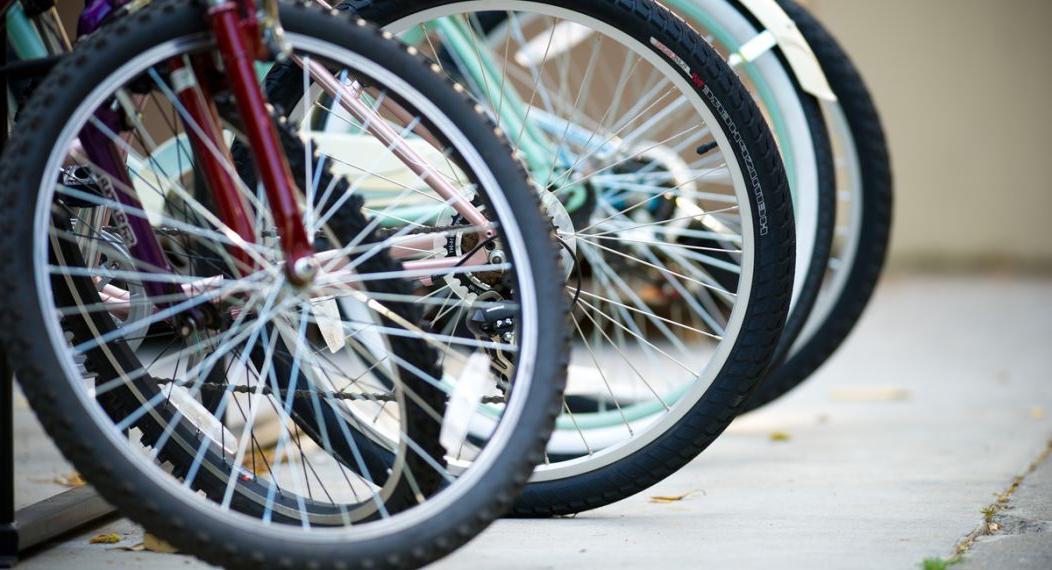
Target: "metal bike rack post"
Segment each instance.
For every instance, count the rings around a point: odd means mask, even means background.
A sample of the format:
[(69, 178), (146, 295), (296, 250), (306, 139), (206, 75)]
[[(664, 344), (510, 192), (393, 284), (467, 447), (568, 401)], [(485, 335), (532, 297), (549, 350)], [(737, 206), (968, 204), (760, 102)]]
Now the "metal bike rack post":
[(7, 366), (6, 357), (0, 353), (0, 445), (4, 445), (0, 453), (0, 529), (0, 567), (13, 567), (17, 561), (19, 554), (71, 531), (114, 514), (116, 510), (108, 504), (89, 485), (69, 490), (21, 509), (15, 509), (14, 420), (13, 376)]
[[(13, 414), (13, 387), (9, 375), (0, 370), (0, 443), (3, 447), (0, 451), (0, 483), (0, 566), (11, 566), (17, 558), (18, 548), (18, 532), (15, 525), (16, 515), (14, 499)], [(2, 368), (6, 368), (6, 362), (3, 362)]]

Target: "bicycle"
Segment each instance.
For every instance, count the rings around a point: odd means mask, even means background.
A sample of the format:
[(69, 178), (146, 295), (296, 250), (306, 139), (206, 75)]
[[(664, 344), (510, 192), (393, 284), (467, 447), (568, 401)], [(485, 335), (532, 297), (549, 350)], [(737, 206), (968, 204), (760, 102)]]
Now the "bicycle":
[(569, 514), (604, 505), (641, 491), (672, 473), (703, 450), (726, 428), (776, 355), (791, 302), (809, 302), (794, 286), (793, 210), (777, 144), (745, 88), (713, 49), (669, 11), (651, 2), (587, 2), (426, 0), (403, 2), (355, 0), (341, 5), (379, 24), (431, 56), (468, 86), (518, 148), (536, 183), (565, 210), (559, 229), (575, 272), (565, 286), (574, 299), (574, 347), (567, 396), (543, 465), (538, 466), (514, 513), (527, 516)]
[[(368, 25), (296, 4), (162, 0), (148, 4), (94, 0), (80, 17), (81, 40), (71, 53), (44, 63), (53, 68), (27, 99), (1, 162), (9, 230), (0, 239), (0, 250), (10, 264), (0, 304), (4, 345), (28, 400), (61, 450), (107, 500), (165, 540), (212, 563), (245, 568), (269, 559), (282, 566), (365, 567), (424, 564), (460, 546), (508, 507), (543, 450), (560, 400), (567, 345), (558, 331), (565, 320), (564, 279), (550, 225), (506, 144), (465, 96), (418, 53), (386, 39)], [(302, 106), (284, 109), (260, 84), (256, 66), (261, 60), (295, 70)], [(441, 305), (472, 312), (471, 334), (443, 335), (420, 323), (420, 309)], [(435, 299), (436, 293), (461, 279), (486, 284), (487, 297)], [(481, 401), (489, 403), (485, 437), (467, 435)], [(315, 125), (345, 124), (340, 136)]]

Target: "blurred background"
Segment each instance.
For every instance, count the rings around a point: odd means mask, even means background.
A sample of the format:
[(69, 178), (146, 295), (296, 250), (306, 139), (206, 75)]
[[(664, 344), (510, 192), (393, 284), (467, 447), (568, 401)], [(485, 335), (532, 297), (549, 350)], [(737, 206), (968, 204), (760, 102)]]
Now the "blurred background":
[(891, 262), (893, 269), (1008, 269), (1052, 272), (1052, 184), (1048, 175), (1052, 165), (1052, 107), (1048, 103), (1052, 87), (1052, 36), (1046, 32), (1052, 17), (1052, 2), (1045, 0), (809, 0), (805, 3), (829, 27), (864, 71), (888, 130), (896, 179), (896, 213)]
[[(1052, 0), (797, 0), (812, 9), (851, 54), (867, 78), (887, 127), (896, 179), (896, 212), (890, 263), (891, 270), (1007, 270), (1052, 273), (1052, 184), (1046, 174), (1052, 167), (1052, 107), (1047, 102), (1052, 89), (1052, 36), (1047, 33), (1048, 22), (1052, 21)], [(71, 25), (75, 21), (80, 2), (59, 3)]]

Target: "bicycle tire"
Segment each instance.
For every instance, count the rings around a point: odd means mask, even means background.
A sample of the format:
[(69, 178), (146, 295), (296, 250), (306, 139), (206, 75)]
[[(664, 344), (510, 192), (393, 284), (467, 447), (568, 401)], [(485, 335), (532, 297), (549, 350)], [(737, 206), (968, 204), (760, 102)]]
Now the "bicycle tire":
[(788, 359), (765, 379), (746, 405), (745, 411), (755, 410), (783, 396), (806, 380), (835, 354), (857, 325), (876, 288), (886, 262), (893, 218), (893, 181), (891, 161), (879, 112), (862, 75), (844, 49), (824, 26), (803, 7), (791, 0), (778, 1), (795, 22), (815, 53), (844, 112), (860, 165), (862, 199), (859, 241), (845, 286), (829, 312), (810, 338), (794, 349)]
[[(794, 267), (794, 227), (788, 185), (776, 144), (754, 102), (736, 76), (706, 42), (670, 11), (648, 0), (625, 0), (617, 2), (582, 0), (573, 4), (572, 9), (601, 21), (649, 46), (653, 40), (667, 47), (704, 81), (708, 105), (724, 110), (722, 127), (741, 135), (735, 158), (755, 166), (750, 172), (762, 189), (750, 202), (757, 242), (755, 281), (742, 332), (720, 374), (706, 392), (674, 426), (625, 457), (582, 474), (546, 481), (531, 481), (513, 510), (515, 516), (544, 516), (567, 515), (607, 505), (633, 495), (666, 478), (707, 448), (729, 425), (771, 363), (787, 317)], [(382, 26), (414, 13), (458, 2), (454, 0), (421, 0), (398, 2), (351, 0), (341, 5)], [(552, 0), (523, 2), (565, 8), (564, 3)], [(762, 224), (758, 213), (760, 200), (767, 209), (767, 225)], [(670, 57), (656, 48), (651, 48), (663, 58)]]
[[(28, 399), (61, 450), (108, 500), (144, 526), (181, 549), (226, 567), (255, 567), (268, 560), (276, 567), (367, 568), (422, 565), (449, 552), (473, 537), (512, 503), (516, 492), (539, 460), (557, 411), (566, 360), (565, 336), (547, 335), (538, 339), (541, 354), (552, 357), (536, 361), (537, 380), (522, 397), (535, 403), (523, 409), (518, 430), (510, 431), (503, 452), (474, 486), (438, 512), (422, 516), (416, 524), (395, 525), (385, 534), (333, 541), (331, 537), (304, 537), (277, 528), (255, 527), (247, 532), (231, 532), (232, 521), (204, 511), (199, 500), (173, 493), (111, 445), (113, 434), (103, 430), (72, 390), (62, 389), (67, 371), (44, 340), (52, 335), (34, 289), (9, 272), (0, 317), (6, 325), (2, 341), (21, 380)], [(136, 54), (173, 38), (196, 36), (204, 29), (204, 2), (161, 0), (120, 20), (88, 39), (48, 77), (25, 111), (23, 126), (3, 158), (4, 192), (11, 201), (3, 214), (16, 230), (0, 237), (0, 250), (6, 258), (32, 271), (35, 261), (23, 238), (34, 233), (33, 222), (23, 213), (34, 211), (33, 196), (18, 189), (46, 178), (42, 165), (53, 150), (55, 135), (64, 128), (64, 109), (82, 102), (69, 92), (88, 92), (98, 83), (82, 81), (85, 76), (102, 76), (128, 62), (128, 53)], [(524, 243), (537, 258), (538, 290), (556, 301), (537, 308), (541, 323), (549, 325), (565, 321), (565, 308), (558, 290), (543, 283), (555, 283), (558, 254), (546, 231), (536, 195), (530, 191), (520, 167), (487, 121), (443, 77), (427, 69), (422, 57), (386, 39), (363, 23), (347, 23), (305, 5), (284, 5), (281, 12), (287, 31), (303, 31), (341, 44), (352, 43), (360, 53), (387, 64), (409, 83), (428, 95), (459, 123), (506, 190), (524, 227), (537, 230), (524, 233)]]

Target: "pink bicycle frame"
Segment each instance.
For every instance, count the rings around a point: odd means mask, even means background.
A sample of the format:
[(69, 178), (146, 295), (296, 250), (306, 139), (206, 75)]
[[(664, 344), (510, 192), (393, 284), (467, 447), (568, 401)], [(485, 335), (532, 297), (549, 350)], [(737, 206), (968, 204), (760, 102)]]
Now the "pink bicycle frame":
[[(196, 58), (188, 65), (183, 61), (172, 61), (171, 69), (177, 95), (191, 120), (201, 128), (190, 133), (191, 144), (222, 221), (248, 246), (255, 240), (254, 222), (228, 166), (231, 162), (211, 96), (217, 88), (226, 87), (232, 91), (266, 192), (285, 257), (285, 273), (293, 284), (305, 284), (315, 277), (321, 260), (326, 260), (332, 272), (325, 277), (330, 284), (352, 279), (330, 252), (314, 253), (297, 200), (297, 188), (254, 70), (254, 62), (274, 47), (265, 43), (253, 0), (211, 0), (208, 16), (224, 66), (224, 72), (219, 74), (210, 58)], [(340, 104), (392, 153), (487, 239), (496, 235), (491, 221), (364, 101), (358, 84), (346, 85), (331, 74), (323, 65), (291, 56), (325, 92), (338, 98)], [(88, 156), (125, 188), (133, 188), (120, 151), (92, 124), (81, 133), (81, 141)], [(128, 219), (134, 238), (130, 248), (133, 256), (158, 273), (173, 272), (146, 219)], [(488, 254), (483, 250), (465, 256), (404, 262), (406, 273), (427, 282), (430, 271), (487, 264)], [(194, 285), (180, 287), (163, 283), (144, 283), (148, 296), (155, 298), (191, 295), (218, 286), (222, 278), (211, 278)], [(434, 234), (391, 239), (390, 251), (395, 257), (406, 258), (421, 250), (435, 250)], [(256, 267), (245, 248), (233, 245), (231, 252), (247, 273)], [(103, 298), (116, 306), (127, 302), (127, 296), (118, 290), (106, 290)], [(142, 208), (131, 192), (116, 192), (117, 198), (127, 207)], [(102, 109), (96, 115), (103, 124), (117, 124), (115, 117), (105, 116), (108, 110)], [(193, 82), (194, 77), (222, 77), (225, 85), (214, 85), (209, 81)], [(276, 4), (268, 3), (268, 9), (276, 9)], [(276, 13), (269, 20), (276, 24)]]

